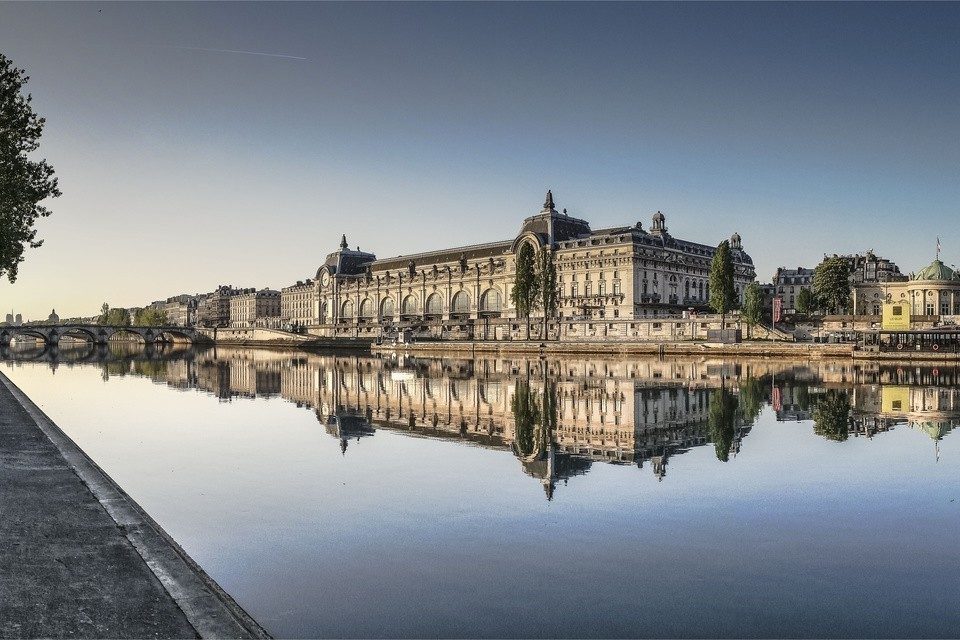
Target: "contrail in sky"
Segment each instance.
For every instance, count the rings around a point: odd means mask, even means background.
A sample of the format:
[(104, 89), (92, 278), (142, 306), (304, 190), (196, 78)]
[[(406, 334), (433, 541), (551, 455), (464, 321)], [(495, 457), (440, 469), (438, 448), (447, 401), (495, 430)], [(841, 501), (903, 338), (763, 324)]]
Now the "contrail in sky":
[(283, 54), (270, 53), (227, 49), (168, 45), (155, 45), (164, 48), (168, 48), (193, 51), (215, 52), (262, 56), (296, 60), (308, 61), (308, 58)]

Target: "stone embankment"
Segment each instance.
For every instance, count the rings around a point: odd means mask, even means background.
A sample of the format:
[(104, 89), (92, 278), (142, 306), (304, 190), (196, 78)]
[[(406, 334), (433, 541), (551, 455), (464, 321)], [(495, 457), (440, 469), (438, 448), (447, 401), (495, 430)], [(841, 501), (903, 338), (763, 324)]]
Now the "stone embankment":
[(256, 328), (219, 328), (215, 329), (198, 329), (199, 334), (218, 345), (281, 348), (310, 349), (352, 349), (369, 350), (373, 339), (326, 338), (308, 334), (298, 334), (278, 329)]
[(0, 372), (0, 529), (3, 596), (0, 600), (0, 637), (171, 638), (269, 638), (268, 634), (228, 595), (117, 485), (10, 381)]
[(424, 341), (410, 344), (386, 344), (372, 346), (374, 352), (398, 352), (432, 354), (511, 353), (534, 354), (561, 354), (664, 355), (798, 358), (803, 359), (830, 358), (851, 358), (853, 353), (853, 344), (814, 344), (783, 342), (745, 342), (737, 344), (726, 344), (688, 341), (663, 343), (630, 341), (586, 342), (495, 341), (446, 341), (428, 342)]
[(480, 341), (423, 341), (410, 344), (391, 344), (375, 345), (371, 348), (373, 352), (447, 355), (460, 354), (465, 356), (488, 353), (607, 355), (698, 356), (715, 356), (741, 358), (840, 359), (903, 362), (960, 362), (960, 354), (939, 352), (886, 352), (859, 350), (852, 344), (832, 344), (772, 341), (751, 341), (734, 344), (713, 343), (694, 341), (662, 342), (616, 341), (598, 342)]

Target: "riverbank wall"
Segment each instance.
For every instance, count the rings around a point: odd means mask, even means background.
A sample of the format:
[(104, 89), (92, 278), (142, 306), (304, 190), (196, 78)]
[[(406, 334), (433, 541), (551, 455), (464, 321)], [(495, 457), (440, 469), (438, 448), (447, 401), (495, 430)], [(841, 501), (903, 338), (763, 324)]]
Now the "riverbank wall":
[(822, 358), (851, 358), (853, 345), (836, 344), (832, 345), (777, 342), (746, 342), (735, 344), (726, 344), (688, 341), (682, 342), (554, 342), (520, 341), (499, 342), (489, 341), (446, 341), (442, 342), (416, 342), (411, 344), (375, 345), (370, 349), (374, 352), (391, 353), (468, 355), (473, 353), (512, 354), (630, 355), (667, 356), (721, 356), (813, 359)]
[(5, 541), (0, 550), (0, 565), (5, 566), (4, 596), (0, 601), (0, 637), (231, 638), (266, 638), (270, 637), (135, 501), (101, 469), (9, 379), (0, 372), (0, 480), (4, 489), (0, 494), (0, 536)]
[(730, 344), (690, 341), (662, 342), (638, 342), (618, 341), (596, 342), (482, 341), (425, 341), (408, 344), (391, 344), (373, 345), (370, 350), (376, 353), (394, 353), (432, 355), (460, 355), (468, 358), (471, 354), (584, 355), (691, 356), (745, 358), (784, 358), (805, 360), (832, 359), (901, 362), (947, 362), (960, 363), (960, 354), (924, 352), (885, 352), (858, 350), (855, 345), (847, 343), (832, 344), (765, 341), (752, 341)]
[(368, 351), (375, 340), (366, 338), (333, 338), (307, 334), (299, 334), (277, 329), (263, 328), (227, 328), (207, 329), (198, 329), (199, 335), (204, 342), (225, 346), (266, 347), (271, 348), (318, 350), (355, 350)]

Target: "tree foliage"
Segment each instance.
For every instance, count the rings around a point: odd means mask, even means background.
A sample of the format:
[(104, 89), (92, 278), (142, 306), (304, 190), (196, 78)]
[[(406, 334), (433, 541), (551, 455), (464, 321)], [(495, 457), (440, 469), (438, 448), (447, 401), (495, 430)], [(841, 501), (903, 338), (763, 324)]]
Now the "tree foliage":
[(808, 288), (802, 288), (796, 299), (795, 306), (797, 312), (806, 315), (816, 311), (816, 300), (812, 291)]
[(763, 307), (763, 297), (761, 289), (758, 283), (753, 282), (745, 289), (742, 315), (744, 320), (750, 328), (761, 323)]
[(539, 257), (537, 261), (537, 274), (539, 299), (537, 305), (543, 312), (543, 337), (546, 338), (548, 320), (556, 315), (558, 295), (556, 269), (552, 253), (545, 246), (539, 253)]
[(711, 308), (722, 316), (735, 307), (736, 299), (734, 280), (734, 269), (730, 250), (729, 241), (725, 240), (717, 248), (713, 257), (709, 278), (710, 295), (709, 302)]
[(110, 308), (108, 304), (104, 303), (101, 308), (101, 314), (98, 320), (98, 324), (108, 326), (130, 326), (131, 322), (129, 310), (121, 308)]
[(815, 269), (813, 279), (813, 293), (818, 306), (829, 312), (840, 313), (848, 308), (851, 292), (849, 281), (849, 265), (845, 259), (838, 257), (831, 257), (823, 260)]
[(164, 326), (168, 324), (167, 312), (150, 307), (137, 310), (134, 315), (133, 324), (136, 326), (150, 326), (148, 327)]
[(511, 299), (519, 316), (527, 319), (527, 335), (529, 339), (529, 318), (531, 313), (537, 306), (540, 286), (540, 282), (537, 276), (536, 259), (534, 248), (530, 243), (524, 242), (518, 252), (515, 278), (511, 293)]
[(0, 53), (0, 277), (6, 276), (11, 283), (15, 282), (25, 249), (41, 247), (42, 240), (36, 239), (37, 232), (34, 226), (37, 218), (49, 216), (50, 210), (39, 204), (48, 198), (54, 198), (60, 195), (53, 169), (45, 160), (30, 160), (29, 155), (37, 150), (45, 121), (34, 112), (31, 105), (32, 98), (30, 94), (23, 95), (23, 87), (30, 79), (23, 70), (14, 66), (11, 60)]

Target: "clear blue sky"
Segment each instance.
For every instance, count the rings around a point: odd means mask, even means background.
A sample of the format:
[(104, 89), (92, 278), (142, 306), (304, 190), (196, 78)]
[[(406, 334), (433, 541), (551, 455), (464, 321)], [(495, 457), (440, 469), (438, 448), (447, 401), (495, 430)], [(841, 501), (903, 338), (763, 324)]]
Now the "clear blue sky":
[(825, 253), (876, 250), (910, 272), (930, 263), (939, 234), (947, 263), (960, 262), (960, 143), (960, 4), (515, 4), (212, 4), (20, 4), (0, 3), (0, 50), (30, 72), (35, 106), (49, 121), (40, 150), (55, 166), (65, 196), (53, 202), (54, 215), (39, 225), (47, 244), (27, 254), (17, 285), (0, 284), (0, 308), (39, 318), (55, 306), (62, 315), (93, 314), (104, 300), (116, 306), (138, 305), (183, 292), (207, 291), (219, 284), (278, 288), (311, 275), (345, 232), (351, 244), (386, 256), (512, 237), (524, 216), (537, 212), (546, 189), (553, 188), (559, 206), (599, 227), (643, 220), (660, 209), (676, 236), (714, 244), (738, 230), (765, 281), (777, 266), (814, 266)]

